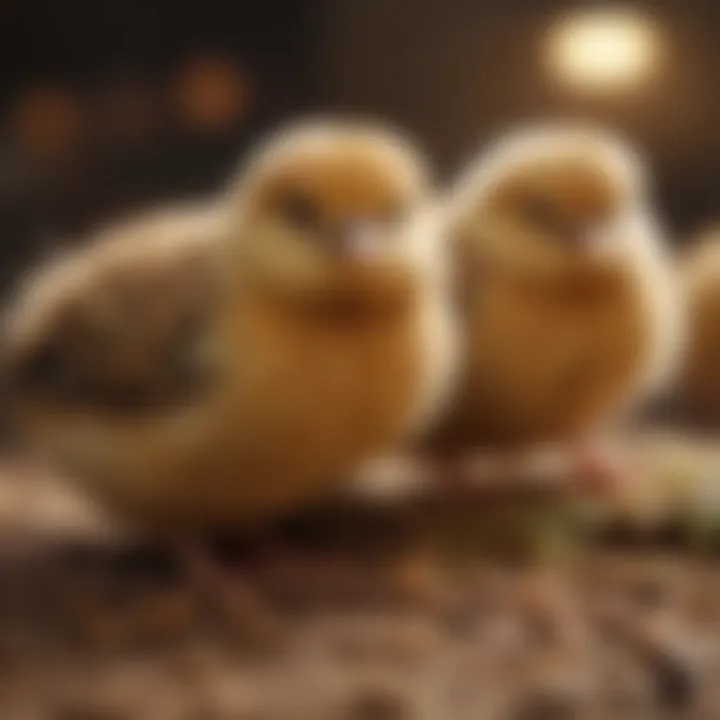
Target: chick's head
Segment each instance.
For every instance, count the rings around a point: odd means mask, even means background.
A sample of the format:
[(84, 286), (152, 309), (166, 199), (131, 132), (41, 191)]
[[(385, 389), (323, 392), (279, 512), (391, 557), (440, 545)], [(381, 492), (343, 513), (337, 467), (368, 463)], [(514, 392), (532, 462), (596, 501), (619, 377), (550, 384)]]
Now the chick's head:
[(451, 226), (461, 248), (474, 260), (502, 266), (507, 270), (550, 276), (586, 269), (612, 268), (623, 264), (636, 250), (636, 243), (645, 233), (648, 218), (646, 181), (643, 167), (637, 158), (618, 138), (598, 127), (561, 125), (510, 135), (493, 148), (461, 181), (451, 211)]
[(234, 246), (239, 267), (267, 288), (287, 294), (292, 298), (332, 303), (342, 299), (378, 303), (411, 296), (425, 273), (431, 268), (436, 240), (428, 201), (429, 187), (425, 165), (415, 150), (401, 137), (382, 129), (354, 124), (313, 124), (282, 132), (261, 148), (243, 175), (234, 199), (236, 236)]

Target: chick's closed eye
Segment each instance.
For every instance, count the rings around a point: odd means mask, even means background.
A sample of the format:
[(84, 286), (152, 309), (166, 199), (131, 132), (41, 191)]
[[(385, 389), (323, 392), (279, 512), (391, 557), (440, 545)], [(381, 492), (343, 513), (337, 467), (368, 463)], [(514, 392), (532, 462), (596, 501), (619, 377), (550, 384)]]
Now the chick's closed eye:
[(279, 198), (277, 202), (279, 213), (284, 222), (301, 231), (309, 232), (317, 229), (321, 223), (321, 213), (318, 202), (308, 194), (297, 192), (289, 192)]
[(535, 195), (529, 195), (519, 200), (519, 206), (520, 214), (524, 221), (535, 229), (547, 232), (553, 232), (560, 229), (561, 222), (557, 211), (548, 199)]
[(73, 378), (67, 367), (63, 353), (54, 343), (49, 341), (38, 346), (17, 359), (12, 369), (12, 381), (20, 390), (68, 390), (73, 383)]

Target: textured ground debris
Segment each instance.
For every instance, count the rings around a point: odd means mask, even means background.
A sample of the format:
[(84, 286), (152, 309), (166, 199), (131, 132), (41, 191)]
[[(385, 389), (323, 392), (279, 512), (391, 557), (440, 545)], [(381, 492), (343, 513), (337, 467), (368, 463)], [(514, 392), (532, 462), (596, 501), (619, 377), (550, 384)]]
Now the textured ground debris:
[[(720, 718), (720, 565), (711, 553), (657, 547), (651, 534), (632, 547), (597, 547), (571, 552), (525, 553), (559, 514), (536, 496), (529, 502), (493, 500), (481, 513), (468, 499), (375, 508), (347, 506), (319, 511), (283, 526), (261, 542), (218, 551), (232, 572), (241, 573), (280, 621), (280, 642), (262, 643), (218, 612), (181, 572), (173, 557), (128, 538), (107, 537), (104, 524), (83, 510), (76, 523), (67, 497), (52, 507), (52, 492), (45, 493), (41, 512), (21, 513), (22, 500), (0, 491), (0, 513), (5, 518), (0, 566), (0, 701), (7, 720), (182, 720), (217, 719), (262, 720), (507, 720), (692, 718)], [(526, 531), (519, 543), (516, 526)], [(500, 541), (503, 530), (513, 541)]]

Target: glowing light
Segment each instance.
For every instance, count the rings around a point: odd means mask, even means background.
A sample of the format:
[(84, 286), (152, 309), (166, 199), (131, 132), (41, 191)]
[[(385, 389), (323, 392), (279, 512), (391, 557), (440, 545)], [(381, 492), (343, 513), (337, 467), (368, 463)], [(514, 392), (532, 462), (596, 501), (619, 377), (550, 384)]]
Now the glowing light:
[(48, 158), (66, 156), (74, 151), (81, 142), (85, 134), (86, 114), (79, 100), (68, 88), (53, 84), (44, 84), (27, 88), (17, 99), (12, 113), (11, 126), (15, 137), (24, 150), (37, 157)]
[(246, 74), (231, 61), (225, 58), (209, 56), (191, 59), (180, 71), (176, 86), (176, 103), (181, 116), (186, 123), (197, 130), (213, 132), (229, 129), (240, 120), (247, 110), (248, 98), (248, 84)]
[(548, 34), (548, 57), (551, 69), (558, 77), (576, 88), (596, 91), (615, 90), (636, 86), (648, 79), (657, 65), (659, 53), (659, 34), (656, 25), (650, 18), (628, 11), (601, 9), (576, 12), (560, 20), (551, 27)]

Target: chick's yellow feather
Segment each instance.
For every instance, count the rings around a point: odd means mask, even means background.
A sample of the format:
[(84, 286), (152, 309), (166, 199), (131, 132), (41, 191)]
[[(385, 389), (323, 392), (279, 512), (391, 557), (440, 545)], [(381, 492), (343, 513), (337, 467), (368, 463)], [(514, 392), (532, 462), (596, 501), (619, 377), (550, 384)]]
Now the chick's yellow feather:
[[(438, 403), (451, 372), (451, 336), (445, 314), (439, 238), (426, 211), (429, 190), (416, 152), (394, 136), (365, 127), (331, 126), (284, 132), (251, 161), (231, 190), (206, 217), (179, 217), (174, 233), (147, 222), (126, 226), (108, 240), (69, 259), (69, 266), (37, 277), (14, 319), (15, 356), (19, 357), (55, 337), (51, 378), (70, 376), (69, 387), (31, 376), (16, 401), (26, 429), (35, 444), (107, 506), (133, 519), (159, 527), (235, 527), (296, 505), (331, 487), (366, 459), (393, 448)], [(107, 388), (141, 388), (161, 386), (179, 368), (165, 403), (109, 402)], [(79, 317), (86, 326), (82, 347), (68, 347), (68, 317)], [(92, 346), (106, 359), (92, 375), (81, 354)], [(70, 282), (52, 277), (68, 273)]]
[(541, 443), (579, 440), (604, 425), (659, 383), (671, 366), (679, 333), (676, 299), (662, 241), (647, 200), (643, 171), (624, 147), (607, 133), (591, 128), (562, 125), (510, 135), (472, 165), (448, 199), (448, 227), (455, 243), (457, 272), (465, 341), (464, 376), (450, 413), (433, 441), (494, 446), (530, 446)]

